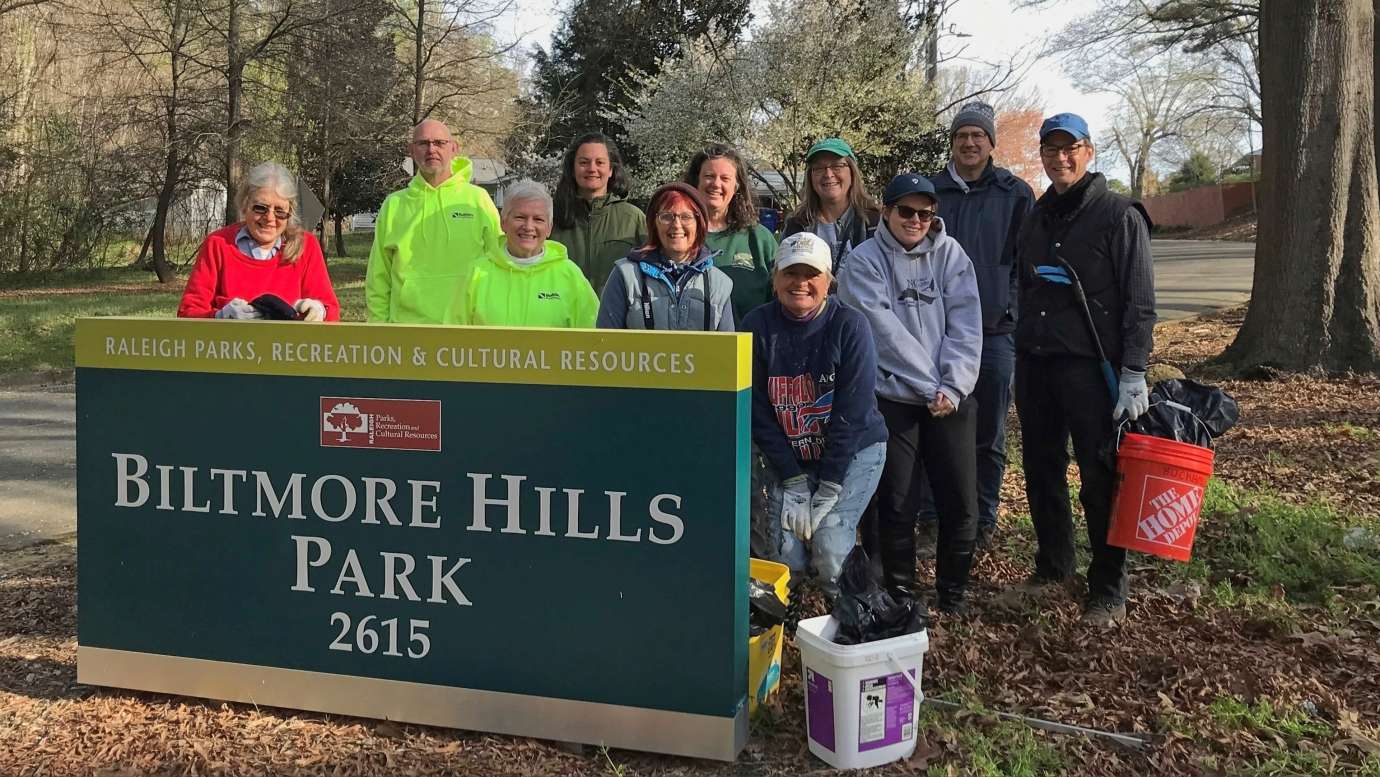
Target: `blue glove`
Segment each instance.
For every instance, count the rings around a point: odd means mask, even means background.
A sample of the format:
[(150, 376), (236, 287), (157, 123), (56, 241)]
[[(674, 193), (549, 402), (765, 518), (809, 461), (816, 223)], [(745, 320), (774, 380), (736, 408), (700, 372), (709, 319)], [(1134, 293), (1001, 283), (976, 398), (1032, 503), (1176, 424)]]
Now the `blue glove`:
[(1146, 412), (1149, 406), (1148, 391), (1144, 372), (1123, 367), (1120, 374), (1117, 402), (1113, 410), (1113, 420), (1119, 420), (1124, 414), (1127, 421), (1133, 421)]
[(1042, 265), (1035, 268), (1039, 277), (1043, 280), (1064, 285), (1072, 285), (1072, 282), (1064, 268), (1059, 266), (1046, 265)]
[(215, 314), (215, 318), (233, 320), (249, 320), (262, 319), (264, 315), (254, 308), (245, 300), (241, 298), (235, 298), (230, 301)]
[(801, 474), (783, 481), (782, 510), (782, 525), (784, 529), (793, 533), (803, 539), (808, 539), (810, 531), (811, 512), (810, 508), (811, 492), (805, 475)]
[(802, 538), (808, 541), (827, 515), (831, 512), (841, 498), (842, 486), (836, 483), (821, 480), (810, 501), (810, 521), (806, 532)]

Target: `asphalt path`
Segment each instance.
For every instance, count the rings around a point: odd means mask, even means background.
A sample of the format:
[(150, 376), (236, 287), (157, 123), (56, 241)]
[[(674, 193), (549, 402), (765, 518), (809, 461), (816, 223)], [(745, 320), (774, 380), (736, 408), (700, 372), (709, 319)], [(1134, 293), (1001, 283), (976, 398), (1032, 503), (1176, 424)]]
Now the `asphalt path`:
[[(71, 384), (35, 389), (0, 390), (0, 552), (66, 536), (76, 532), (75, 497), (75, 398)], [(1253, 266), (1254, 244), (1211, 241), (1158, 240), (1153, 242), (1158, 310), (1162, 320), (1183, 318), (1242, 303), (1249, 297)]]

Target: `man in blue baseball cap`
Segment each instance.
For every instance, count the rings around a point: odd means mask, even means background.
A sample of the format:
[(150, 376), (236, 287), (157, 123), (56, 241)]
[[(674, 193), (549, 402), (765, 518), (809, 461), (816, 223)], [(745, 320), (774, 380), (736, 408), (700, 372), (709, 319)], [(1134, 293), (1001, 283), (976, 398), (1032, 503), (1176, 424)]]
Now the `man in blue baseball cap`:
[(1115, 470), (1103, 455), (1113, 441), (1118, 421), (1136, 418), (1149, 407), (1145, 376), (1156, 318), (1148, 215), (1141, 204), (1109, 191), (1104, 175), (1087, 171), (1095, 152), (1086, 121), (1076, 114), (1063, 113), (1048, 117), (1040, 128), (1039, 153), (1051, 184), (1023, 224), (1018, 245), (1020, 315), (1016, 329), (1015, 399), (1021, 426), (1026, 489), (1038, 544), (1033, 575), (1018, 591), (1038, 597), (1055, 590), (1075, 574), (1075, 545), (1066, 471), (1070, 436), (1081, 479), (1079, 495), (1087, 525), (1092, 556), (1087, 573), (1088, 592), (1082, 621), (1106, 628), (1126, 618), (1125, 550), (1106, 544), (1115, 486)]
[(838, 297), (867, 316), (877, 347), (877, 403), (889, 432), (886, 460), (870, 513), (874, 515), (881, 545), (876, 549), (887, 585), (912, 588), (917, 570), (914, 525), (919, 478), (927, 475), (937, 508), (939, 525), (935, 581), (938, 611), (947, 614), (962, 614), (973, 555), (977, 513), (975, 456), (976, 404), (971, 396), (978, 374), (983, 337), (979, 294), (972, 263), (959, 243), (946, 234), (933, 184), (917, 172), (895, 176), (884, 191), (882, 222), (873, 236), (853, 250), (838, 279)]
[[(981, 299), (983, 339), (980, 371), (973, 395), (977, 403), (976, 439), (978, 491), (978, 530), (976, 544), (979, 552), (989, 544), (997, 526), (1000, 491), (1006, 464), (1005, 436), (1015, 358), (1014, 333), (1017, 315), (1017, 277), (1015, 258), (1017, 230), (1036, 200), (1030, 185), (993, 161), (997, 140), (995, 109), (984, 102), (975, 101), (964, 104), (951, 122), (951, 158), (945, 170), (930, 177), (939, 200), (939, 214), (947, 234), (958, 240), (973, 263)], [(919, 552), (923, 555), (936, 545), (936, 518), (932, 496), (921, 491)]]

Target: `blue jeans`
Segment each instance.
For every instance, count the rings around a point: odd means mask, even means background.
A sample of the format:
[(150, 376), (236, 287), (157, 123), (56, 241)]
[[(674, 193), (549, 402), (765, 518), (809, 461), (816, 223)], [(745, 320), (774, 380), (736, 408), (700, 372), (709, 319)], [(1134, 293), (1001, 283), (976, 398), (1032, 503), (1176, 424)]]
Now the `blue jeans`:
[[(795, 573), (804, 572), (808, 561), (826, 594), (831, 597), (837, 594), (836, 583), (846, 557), (856, 544), (857, 527), (862, 514), (871, 499), (881, 475), (886, 455), (886, 442), (879, 442), (862, 449), (851, 460), (845, 474), (839, 501), (814, 532), (808, 548), (794, 533), (784, 530), (781, 525), (783, 487), (773, 467), (765, 468), (767, 510), (764, 529), (775, 539), (776, 554), (770, 559), (785, 564)], [(818, 485), (814, 473), (807, 471), (807, 477), (812, 491)]]
[[(1002, 483), (1007, 460), (1005, 427), (1011, 402), (1015, 360), (1014, 334), (984, 335), (979, 376), (971, 396), (977, 403), (976, 461), (979, 526), (995, 527)], [(918, 515), (921, 521), (936, 520), (934, 501), (927, 480), (923, 479)]]

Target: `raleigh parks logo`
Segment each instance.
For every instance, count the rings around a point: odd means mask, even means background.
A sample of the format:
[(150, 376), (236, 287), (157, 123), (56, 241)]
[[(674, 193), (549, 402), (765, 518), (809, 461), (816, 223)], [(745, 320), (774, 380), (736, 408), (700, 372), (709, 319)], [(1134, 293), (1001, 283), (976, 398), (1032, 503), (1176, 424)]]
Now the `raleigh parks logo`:
[(320, 431), (320, 446), (405, 450), (441, 451), (441, 402), (437, 400), (419, 400), (329, 397), (320, 397), (321, 424)]
[(1178, 547), (1184, 535), (1195, 527), (1198, 520), (1198, 512), (1202, 502), (1203, 489), (1197, 485), (1155, 476), (1146, 476), (1142, 493), (1141, 510), (1142, 516), (1138, 523), (1137, 534), (1140, 539), (1160, 544)]

